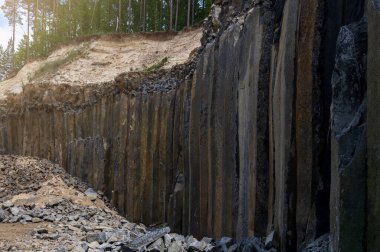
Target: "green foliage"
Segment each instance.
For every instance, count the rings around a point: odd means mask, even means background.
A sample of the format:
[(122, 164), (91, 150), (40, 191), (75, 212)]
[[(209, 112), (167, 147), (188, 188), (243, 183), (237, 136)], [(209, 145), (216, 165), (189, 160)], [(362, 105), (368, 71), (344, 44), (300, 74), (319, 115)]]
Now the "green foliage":
[(12, 39), (10, 39), (6, 48), (4, 50), (1, 46), (0, 49), (0, 81), (1, 81), (7, 78), (10, 74), (12, 70), (12, 47), (13, 43)]
[[(109, 33), (117, 33), (165, 31), (169, 30), (170, 28), (180, 30), (184, 28), (188, 25), (188, 19), (190, 26), (201, 22), (208, 13), (213, 0), (5, 0), (1, 8), (10, 23), (15, 26), (23, 20), (27, 23), (27, 31), (30, 31), (30, 37), (23, 38), (14, 54), (12, 52), (14, 68), (19, 68), (31, 59), (43, 57), (47, 56), (51, 51), (59, 45), (80, 36)], [(178, 2), (178, 14), (176, 11)]]
[(17, 52), (14, 57), (14, 65), (15, 69), (20, 69), (24, 64), (25, 66), (26, 60), (26, 50), (27, 38), (25, 35), (22, 40), (20, 42), (18, 46)]
[(163, 67), (168, 61), (168, 58), (166, 57), (164, 58), (160, 61), (159, 62), (152, 65), (144, 69), (144, 72), (153, 72), (157, 71)]
[(83, 56), (83, 50), (77, 49), (79, 50), (70, 50), (65, 56), (65, 57), (49, 62), (45, 63), (42, 67), (38, 69), (33, 77), (33, 79), (35, 79), (44, 75), (56, 72), (60, 67), (66, 64), (79, 57)]

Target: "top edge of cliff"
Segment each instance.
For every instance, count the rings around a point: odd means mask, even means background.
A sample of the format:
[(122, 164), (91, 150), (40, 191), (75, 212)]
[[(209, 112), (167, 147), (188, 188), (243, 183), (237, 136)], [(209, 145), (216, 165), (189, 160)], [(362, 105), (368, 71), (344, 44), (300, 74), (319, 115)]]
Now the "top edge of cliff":
[(119, 75), (131, 72), (152, 72), (161, 69), (167, 70), (179, 65), (186, 63), (190, 59), (192, 54), (201, 46), (202, 28), (194, 28), (185, 31), (177, 32), (140, 33), (124, 35), (106, 35), (94, 36), (81, 40), (75, 41), (56, 50), (49, 55), (46, 59), (36, 60), (27, 64), (13, 77), (0, 83), (0, 99), (5, 99), (8, 94), (18, 94), (22, 92), (24, 86), (30, 84), (37, 84), (48, 83), (52, 85), (59, 85), (64, 84), (74, 86), (80, 86), (106, 83), (111, 82)]
[(144, 83), (143, 79), (167, 78), (168, 75), (182, 78), (192, 74), (198, 58), (208, 43), (217, 43), (224, 31), (234, 24), (244, 25), (244, 20), (247, 14), (260, 4), (250, 1), (225, 0), (214, 2), (209, 15), (204, 21), (202, 27), (189, 28), (179, 32), (162, 32), (104, 35), (96, 35), (76, 39), (51, 53), (47, 58), (28, 63), (13, 77), (0, 83), (0, 101), (5, 101), (11, 96), (17, 95), (36, 86), (38, 90), (51, 88), (55, 90), (59, 86), (65, 86), (61, 90), (67, 90), (67, 87), (87, 87), (91, 88), (96, 87), (108, 89), (110, 85), (119, 84), (128, 79), (132, 82), (126, 89), (132, 88), (138, 90), (137, 85)]

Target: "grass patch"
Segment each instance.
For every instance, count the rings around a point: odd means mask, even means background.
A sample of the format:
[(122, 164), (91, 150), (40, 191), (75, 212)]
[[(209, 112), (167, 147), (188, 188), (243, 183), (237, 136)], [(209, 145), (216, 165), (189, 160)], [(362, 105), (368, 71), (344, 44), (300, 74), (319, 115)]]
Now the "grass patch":
[(163, 67), (168, 61), (168, 57), (163, 58), (160, 62), (159, 60), (159, 62), (154, 64), (150, 66), (145, 68), (144, 71), (145, 72), (152, 72), (157, 71)]
[(36, 71), (34, 75), (31, 79), (32, 80), (47, 74), (56, 72), (61, 66), (77, 58), (82, 56), (84, 51), (83, 48), (78, 48), (80, 49), (75, 49), (71, 50), (62, 58), (49, 62), (46, 63)]

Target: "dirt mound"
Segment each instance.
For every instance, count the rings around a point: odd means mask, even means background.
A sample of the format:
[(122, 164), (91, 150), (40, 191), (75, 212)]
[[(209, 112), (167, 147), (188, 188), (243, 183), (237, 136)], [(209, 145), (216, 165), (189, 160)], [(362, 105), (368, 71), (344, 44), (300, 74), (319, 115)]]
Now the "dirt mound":
[(15, 156), (0, 156), (0, 200), (5, 201), (9, 200), (16, 196), (33, 192), (42, 194), (50, 187), (58, 187), (62, 189), (72, 187), (85, 192), (86, 185), (77, 180), (66, 173), (63, 168), (46, 160), (40, 160), (27, 157)]
[(176, 65), (185, 63), (189, 58), (192, 52), (201, 45), (200, 40), (202, 36), (202, 29), (193, 29), (195, 30), (184, 31), (177, 34), (163, 33), (155, 36), (147, 34), (133, 34), (126, 36), (112, 38), (108, 36), (95, 37), (88, 41), (65, 46), (54, 52), (46, 59), (32, 62), (24, 66), (15, 77), (0, 83), (0, 99), (4, 98), (7, 93), (20, 93), (23, 86), (32, 83), (44, 83), (59, 84), (80, 85), (97, 84), (111, 81), (120, 74), (129, 72), (148, 71), (160, 69), (169, 69)]

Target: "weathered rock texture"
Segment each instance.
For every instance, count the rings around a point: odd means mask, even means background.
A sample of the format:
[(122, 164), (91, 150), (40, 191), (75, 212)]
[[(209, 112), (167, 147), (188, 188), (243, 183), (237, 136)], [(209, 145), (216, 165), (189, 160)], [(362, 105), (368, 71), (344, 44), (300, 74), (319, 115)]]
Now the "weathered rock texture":
[(367, 101), (366, 97), (367, 33), (367, 19), (363, 18), (360, 22), (342, 27), (337, 42), (336, 64), (333, 72), (332, 83), (331, 130), (332, 137), (331, 146), (331, 193), (330, 197), (331, 225), (331, 251), (363, 251), (365, 228), (365, 212), (366, 172), (366, 111)]
[[(205, 25), (202, 47), (192, 61), (187, 64), (153, 74), (133, 73), (119, 76), (115, 81), (101, 86), (72, 87), (43, 85), (27, 86), (22, 94), (8, 98), (0, 108), (3, 112), (0, 123), (0, 152), (44, 157), (60, 163), (72, 174), (105, 191), (122, 213), (132, 220), (147, 223), (168, 222), (175, 231), (202, 236), (234, 236), (240, 238), (253, 235), (264, 236), (274, 231), (273, 245), (281, 251), (296, 251), (306, 248), (308, 243), (331, 231), (330, 247), (337, 251), (351, 249), (376, 251), (379, 227), (377, 191), (379, 187), (378, 176), (378, 116), (379, 52), (379, 0), (368, 1), (369, 48), (368, 81), (368, 130), (366, 139), (366, 81), (365, 76), (366, 34), (367, 30), (364, 15), (364, 0), (338, 1), (265, 0), (253, 2), (250, 10), (250, 1), (219, 1)], [(368, 148), (368, 177), (366, 173), (366, 144)]]
[(379, 197), (380, 191), (380, 174), (379, 170), (380, 164), (379, 153), (380, 135), (379, 131), (380, 123), (379, 117), (380, 109), (379, 97), (380, 93), (380, 73), (379, 69), (380, 59), (380, 29), (379, 25), (380, 21), (380, 0), (368, 0), (368, 70), (367, 74), (368, 82), (368, 129), (367, 133), (368, 163), (368, 167), (367, 180), (368, 184), (367, 191), (367, 208), (368, 212), (367, 219), (367, 236), (368, 242), (367, 247), (368, 251), (376, 251), (380, 246), (380, 227), (379, 223), (380, 219), (380, 201)]

